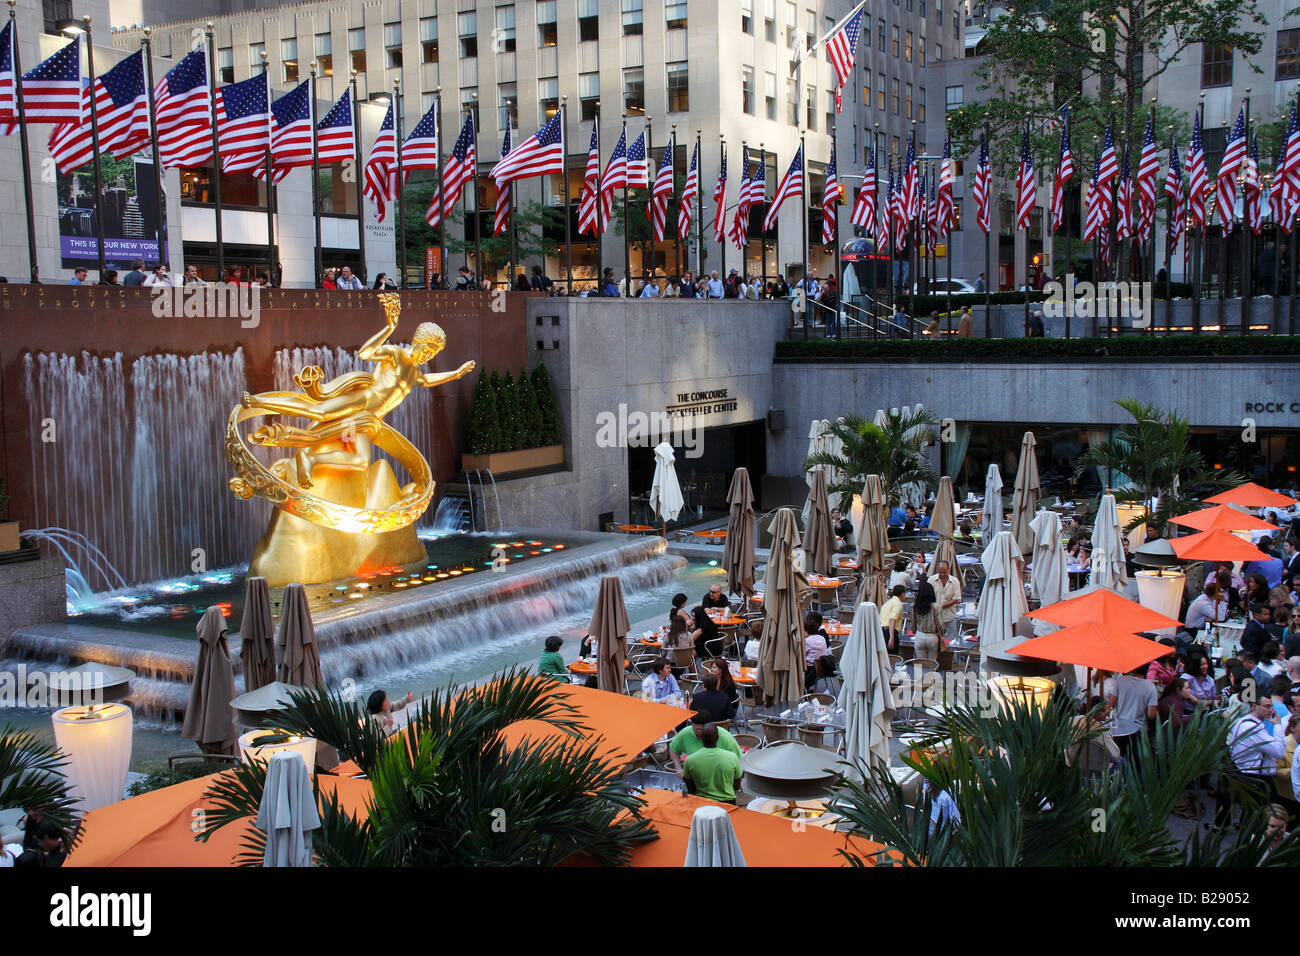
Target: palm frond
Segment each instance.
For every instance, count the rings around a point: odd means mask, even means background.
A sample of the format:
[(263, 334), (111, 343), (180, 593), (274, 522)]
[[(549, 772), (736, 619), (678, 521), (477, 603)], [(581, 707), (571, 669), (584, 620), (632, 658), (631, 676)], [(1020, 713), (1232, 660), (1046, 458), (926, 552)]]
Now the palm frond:
[(43, 741), (31, 730), (20, 729), (6, 724), (0, 731), (0, 806), (39, 811), (63, 828), (68, 847), (75, 846), (81, 837), (76, 802), (70, 795), (70, 786), (64, 771), (68, 763), (66, 756), (55, 746)]

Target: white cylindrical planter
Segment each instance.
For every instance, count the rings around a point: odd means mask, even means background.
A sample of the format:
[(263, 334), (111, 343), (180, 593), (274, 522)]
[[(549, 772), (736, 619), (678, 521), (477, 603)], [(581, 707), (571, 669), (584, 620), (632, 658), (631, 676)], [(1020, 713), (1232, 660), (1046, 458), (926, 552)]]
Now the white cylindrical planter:
[[(1186, 574), (1180, 570), (1163, 569), (1159, 571), (1147, 570), (1138, 571), (1136, 575), (1140, 604), (1144, 607), (1178, 620), (1186, 581)], [(1164, 636), (1173, 636), (1174, 628), (1164, 628), (1153, 633)]]
[(257, 738), (269, 734), (281, 733), (275, 730), (261, 729), (248, 732), (238, 738), (238, 744), (241, 760), (248, 762), (256, 761), (265, 762), (275, 753), (290, 752), (299, 754), (304, 761), (309, 774), (314, 773), (317, 742), (315, 738), (291, 735), (287, 741), (259, 746), (253, 746), (252, 741)]
[(57, 746), (70, 759), (65, 774), (71, 786), (71, 793), (82, 813), (123, 800), (131, 755), (133, 718), (131, 709), (123, 704), (115, 703), (99, 707), (68, 707), (55, 712), (52, 721)]

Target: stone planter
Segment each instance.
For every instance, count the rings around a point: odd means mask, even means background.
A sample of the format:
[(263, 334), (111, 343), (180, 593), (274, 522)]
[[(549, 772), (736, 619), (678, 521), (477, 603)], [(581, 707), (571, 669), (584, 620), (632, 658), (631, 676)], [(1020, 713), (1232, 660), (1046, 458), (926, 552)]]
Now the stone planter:
[(477, 469), (490, 472), (497, 477), (507, 474), (546, 468), (562, 465), (564, 461), (564, 445), (554, 445), (516, 451), (479, 455), (463, 454), (461, 458), (462, 471), (471, 472)]

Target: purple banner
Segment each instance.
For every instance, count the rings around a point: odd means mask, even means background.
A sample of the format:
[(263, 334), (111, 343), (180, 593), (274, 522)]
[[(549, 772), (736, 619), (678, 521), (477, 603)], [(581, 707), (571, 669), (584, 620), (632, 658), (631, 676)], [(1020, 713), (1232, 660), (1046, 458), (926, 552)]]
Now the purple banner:
[[(158, 261), (158, 244), (156, 239), (118, 238), (109, 237), (105, 244), (105, 259), (111, 263), (125, 263), (129, 266), (130, 262), (139, 259), (149, 262)], [(98, 261), (97, 241), (93, 236), (87, 237), (62, 235), (60, 239), (61, 257), (64, 261), (65, 267), (71, 262), (93, 264)]]

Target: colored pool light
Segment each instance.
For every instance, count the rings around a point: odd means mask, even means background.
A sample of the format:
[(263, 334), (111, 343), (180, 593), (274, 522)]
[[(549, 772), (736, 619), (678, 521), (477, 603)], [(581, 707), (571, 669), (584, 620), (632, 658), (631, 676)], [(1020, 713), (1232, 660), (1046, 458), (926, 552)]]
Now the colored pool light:
[(513, 556), (520, 559), (524, 558), (524, 554), (522, 553), (517, 553)]
[(564, 549), (565, 545), (561, 543), (558, 543), (553, 546), (557, 550)]
[(543, 543), (540, 541), (529, 541), (528, 544), (534, 546), (539, 546)]
[(366, 590), (371, 586), (367, 583), (360, 583), (356, 586), (358, 590)]
[(719, 562), (715, 558), (707, 562), (708, 566), (713, 567), (717, 567)]
[(355, 600), (363, 597), (363, 594), (359, 591), (354, 591), (348, 594), (349, 599)]
[(542, 549), (543, 554), (544, 553), (551, 553), (553, 549), (549, 547), (546, 547)]
[(533, 550), (528, 553), (532, 556), (536, 556), (540, 554), (541, 552), (537, 550)]
[(334, 587), (336, 591), (345, 591), (347, 590), (347, 586), (342, 585)]
[(511, 546), (516, 547), (523, 547), (525, 542), (520, 541), (511, 542)]
[(232, 602), (220, 602), (215, 605), (220, 609), (224, 617), (229, 617), (232, 612)]

